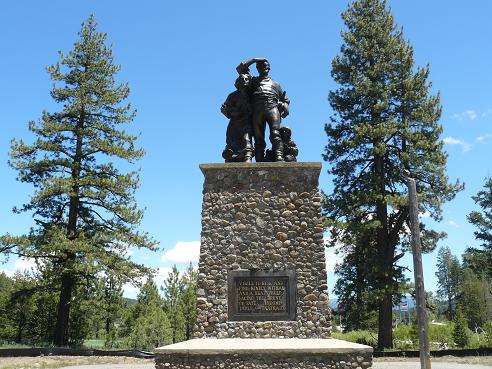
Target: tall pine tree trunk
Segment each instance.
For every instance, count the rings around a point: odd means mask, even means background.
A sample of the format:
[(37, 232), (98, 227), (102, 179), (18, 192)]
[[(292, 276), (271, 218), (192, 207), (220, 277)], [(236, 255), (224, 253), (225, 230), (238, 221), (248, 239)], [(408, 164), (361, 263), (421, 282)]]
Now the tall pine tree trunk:
[[(385, 179), (384, 156), (380, 155), (375, 155), (374, 162), (374, 168), (377, 191), (379, 195), (376, 205), (376, 217), (380, 224), (377, 230), (377, 245), (380, 255), (381, 264), (380, 285), (384, 292), (384, 295), (379, 305), (378, 347), (380, 349), (392, 347), (392, 295), (390, 291), (392, 283), (392, 270), (394, 253), (389, 241), (388, 224), (388, 215), (387, 204), (385, 198)], [(378, 146), (376, 142), (374, 146)]]
[(113, 283), (112, 278), (113, 277), (109, 276), (108, 285), (107, 284), (105, 289), (106, 307), (106, 312), (105, 327), (106, 341), (110, 342), (110, 335), (111, 323), (112, 303), (111, 299), (113, 290)]
[(193, 334), (192, 329), (193, 327), (192, 326), (188, 321), (186, 324), (186, 340), (188, 340), (192, 339), (192, 332)]
[[(366, 310), (362, 308), (365, 302), (362, 295), (365, 287), (364, 281), (365, 277), (364, 272), (362, 268), (356, 268), (356, 282), (355, 286), (356, 291), (355, 302), (355, 310), (357, 313), (357, 317), (355, 320), (353, 328), (356, 330), (364, 330), (363, 324), (365, 320), (365, 312)], [(358, 263), (363, 263), (364, 261), (359, 259), (364, 259), (365, 257), (361, 248), (360, 245), (357, 245), (355, 254), (358, 260)]]
[(18, 326), (16, 338), (16, 342), (18, 343), (22, 343), (24, 326), (25, 326), (26, 320), (25, 312), (21, 306), (20, 312), (19, 313)]
[(176, 329), (177, 331), (176, 325), (173, 325), (172, 330), (172, 342), (173, 344), (176, 343)]
[(112, 341), (110, 336), (111, 320), (108, 312), (107, 318), (106, 316), (105, 329), (105, 338), (107, 342), (108, 342)]
[(70, 304), (71, 302), (74, 284), (72, 277), (66, 273), (61, 276), (61, 286), (60, 297), (58, 307), (57, 320), (55, 328), (54, 341), (54, 345), (61, 347), (68, 345), (69, 331)]
[(382, 350), (386, 348), (392, 348), (392, 294), (386, 294), (383, 299), (380, 303), (379, 310), (379, 317), (378, 340), (378, 350)]
[(451, 297), (449, 295), (448, 300), (448, 320), (451, 321), (453, 320), (453, 316), (452, 301)]
[(390, 244), (387, 233), (385, 234), (384, 251), (384, 257), (382, 260), (382, 267), (383, 271), (381, 283), (384, 295), (380, 303), (379, 310), (378, 344), (378, 349), (392, 348), (393, 343), (392, 338), (392, 330), (393, 318), (392, 314), (393, 300), (392, 286), (394, 282), (393, 279), (393, 270), (394, 246)]

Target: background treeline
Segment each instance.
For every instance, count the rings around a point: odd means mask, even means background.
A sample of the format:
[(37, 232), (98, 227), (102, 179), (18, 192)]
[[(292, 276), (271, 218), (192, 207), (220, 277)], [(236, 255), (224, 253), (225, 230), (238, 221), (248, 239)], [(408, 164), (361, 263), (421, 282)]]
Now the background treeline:
[[(492, 347), (492, 178), (485, 180), (484, 188), (473, 197), (478, 209), (468, 214), (468, 220), (476, 227), (475, 236), (481, 247), (468, 247), (461, 257), (462, 261), (446, 246), (439, 248), (436, 266), (437, 293), (428, 292), (427, 301), (428, 315), (431, 322), (429, 326), (429, 337), (434, 349), (458, 347), (465, 348)], [(376, 312), (367, 308), (368, 304), (359, 305), (359, 310), (349, 303), (337, 312), (335, 321), (339, 322), (338, 329), (345, 331), (337, 337), (377, 346), (376, 334), (379, 322)], [(399, 308), (393, 311), (393, 347), (403, 349), (418, 348), (417, 330), (415, 309), (402, 312)], [(399, 307), (401, 297), (411, 297), (414, 292), (413, 285), (403, 281), (399, 286), (399, 292), (394, 300), (395, 306)], [(347, 285), (341, 281), (337, 283), (337, 292), (348, 293)], [(359, 286), (360, 292), (369, 286)], [(366, 295), (366, 299), (370, 305), (371, 297)], [(363, 268), (362, 263), (358, 268)]]
[[(470, 247), (462, 256), (462, 262), (450, 251), (449, 247), (439, 248), (437, 264), (438, 289), (437, 293), (427, 292), (427, 312), (429, 320), (429, 338), (432, 350), (451, 348), (469, 348), (492, 347), (492, 294), (491, 283), (483, 269), (476, 270), (477, 256)], [(377, 338), (378, 320), (376, 311), (366, 311), (363, 318), (354, 320), (354, 312), (335, 310), (334, 315), (334, 322), (336, 326), (336, 337), (377, 347)], [(393, 312), (393, 349), (419, 349), (416, 311), (413, 307), (401, 309), (401, 302), (396, 300)], [(414, 295), (413, 284), (403, 283), (400, 288), (404, 300), (408, 306)]]
[[(136, 300), (123, 298), (123, 284), (112, 276), (99, 275), (95, 277), (87, 284), (77, 289), (70, 303), (71, 307), (68, 341), (70, 346), (80, 346), (114, 348), (130, 348), (150, 350), (163, 345), (191, 339), (196, 315), (196, 273), (190, 265), (186, 272), (179, 272), (175, 266), (169, 274), (160, 292), (151, 275), (142, 284)], [(58, 300), (57, 287), (48, 276), (35, 273), (17, 273), (11, 278), (0, 272), (0, 343), (4, 346), (13, 345), (42, 346), (51, 345), (55, 332)]]

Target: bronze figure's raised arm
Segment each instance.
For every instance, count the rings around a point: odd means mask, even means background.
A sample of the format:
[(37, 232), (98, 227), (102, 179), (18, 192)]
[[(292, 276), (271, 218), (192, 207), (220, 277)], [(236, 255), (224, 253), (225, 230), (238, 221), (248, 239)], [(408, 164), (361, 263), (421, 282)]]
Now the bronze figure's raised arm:
[(267, 61), (267, 59), (263, 58), (253, 58), (251, 59), (247, 60), (249, 61), (242, 62), (236, 67), (236, 71), (241, 75), (242, 74), (250, 74), (249, 67), (253, 64), (260, 62)]

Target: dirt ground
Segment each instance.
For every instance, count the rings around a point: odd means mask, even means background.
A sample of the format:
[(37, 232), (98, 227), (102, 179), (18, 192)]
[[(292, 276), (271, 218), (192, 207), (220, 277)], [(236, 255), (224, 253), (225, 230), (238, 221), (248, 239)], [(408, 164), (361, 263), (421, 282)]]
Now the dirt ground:
[(136, 363), (141, 364), (150, 364), (155, 361), (152, 359), (140, 359), (128, 357), (102, 356), (39, 356), (37, 357), (20, 357), (0, 358), (0, 369), (39, 369), (58, 368), (66, 366), (89, 364), (132, 364)]
[[(431, 358), (431, 362), (445, 362), (467, 364), (474, 364), (487, 365), (492, 366), (492, 356), (480, 356), (464, 357), (446, 356), (441, 357), (435, 357)], [(398, 358), (374, 358), (373, 361), (376, 362), (385, 362), (406, 361), (418, 361), (418, 358), (404, 358), (400, 357)]]
[[(154, 364), (153, 359), (141, 359), (126, 357), (113, 357), (107, 356), (103, 357), (93, 356), (89, 357), (79, 356), (41, 356), (39, 357), (26, 357), (0, 358), (0, 369), (54, 369), (69, 366), (93, 364)], [(492, 356), (476, 357), (462, 357), (446, 356), (438, 358), (432, 358), (432, 362), (444, 362), (464, 364), (473, 364), (487, 366), (492, 366)], [(378, 363), (399, 362), (408, 361), (417, 361), (419, 358), (375, 358), (373, 362)]]

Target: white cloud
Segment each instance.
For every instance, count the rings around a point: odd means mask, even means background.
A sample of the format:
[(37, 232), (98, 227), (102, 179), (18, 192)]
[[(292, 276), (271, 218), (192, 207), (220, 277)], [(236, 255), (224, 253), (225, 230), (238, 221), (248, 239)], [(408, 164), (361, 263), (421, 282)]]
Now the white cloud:
[(431, 214), (430, 213), (430, 212), (426, 210), (425, 212), (421, 213), (418, 214), (419, 218), (423, 219), (424, 218), (429, 218)]
[(487, 139), (492, 138), (492, 134), (486, 134), (476, 137), (476, 140), (480, 142), (485, 141)]
[(471, 150), (471, 145), (459, 139), (453, 138), (455, 137), (448, 136), (443, 139), (444, 144), (451, 145), (459, 145), (462, 147), (462, 151), (465, 152), (467, 152)]
[(14, 262), (13, 268), (11, 269), (0, 269), (0, 272), (4, 272), (8, 277), (13, 277), (15, 273), (19, 272), (20, 273), (32, 273), (37, 271), (38, 269), (35, 261), (33, 258), (29, 258), (21, 257), (22, 258), (17, 258)]
[(484, 117), (485, 117), (492, 113), (492, 109), (489, 109), (487, 110), (483, 112), (482, 112), (481, 116)]
[[(327, 273), (333, 273), (336, 266), (337, 265), (342, 263), (343, 259), (340, 255), (336, 253), (339, 249), (341, 245), (338, 245), (338, 244), (333, 247), (325, 248), (325, 253), (326, 265)], [(324, 244), (326, 245), (330, 242), (330, 237), (325, 235), (324, 240)]]
[(461, 140), (453, 138), (454, 137), (447, 137), (443, 139), (443, 142), (446, 144), (452, 144), (450, 145), (457, 144), (461, 144), (462, 142)]
[(125, 283), (123, 286), (123, 296), (127, 298), (130, 298), (135, 299), (137, 296), (139, 292), (139, 288), (130, 283)]
[(166, 267), (159, 267), (155, 276), (154, 277), (154, 281), (159, 289), (164, 286), (164, 283), (168, 276), (168, 275), (172, 270), (172, 268)]
[(0, 273), (4, 273), (7, 277), (12, 278), (14, 276), (14, 272), (11, 270), (4, 269), (0, 269)]
[[(166, 280), (169, 274), (173, 269), (169, 267), (158, 267), (153, 278), (156, 285), (161, 293), (161, 287), (163, 287)], [(124, 297), (136, 299), (141, 287), (135, 286), (131, 283), (125, 283), (123, 286), (123, 295)], [(145, 276), (141, 278), (140, 277), (139, 281), (141, 285), (145, 284), (147, 280), (147, 276)], [(179, 270), (181, 275), (185, 270)]]
[(325, 251), (326, 264), (326, 268), (328, 273), (333, 273), (336, 266), (337, 265), (342, 263), (343, 260), (344, 259), (335, 253), (336, 252), (335, 248), (326, 248)]
[(452, 226), (456, 228), (460, 227), (458, 226), (460, 225), (453, 220), (449, 220), (447, 223)]
[(200, 248), (200, 241), (190, 241), (186, 242), (182, 241), (179, 241), (169, 250), (165, 252), (161, 259), (163, 262), (176, 263), (197, 263), (199, 258)]
[(492, 114), (492, 108), (487, 109), (481, 112), (472, 109), (461, 112), (455, 113), (452, 116), (453, 119), (460, 120), (462, 121), (467, 120), (472, 121), (477, 119), (478, 118), (484, 118)]
[(478, 117), (478, 113), (474, 110), (467, 110), (462, 112), (453, 114), (453, 116), (451, 116), (455, 119), (462, 120), (474, 120)]
[(30, 272), (35, 271), (37, 270), (37, 266), (34, 259), (30, 258), (22, 258), (24, 257), (17, 259), (14, 264), (15, 271), (24, 272)]

